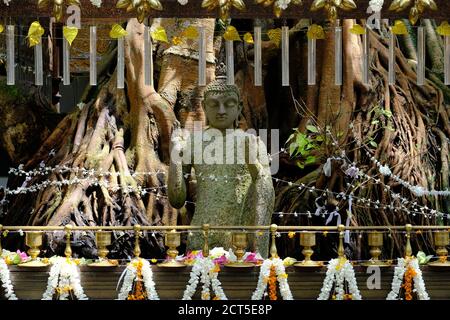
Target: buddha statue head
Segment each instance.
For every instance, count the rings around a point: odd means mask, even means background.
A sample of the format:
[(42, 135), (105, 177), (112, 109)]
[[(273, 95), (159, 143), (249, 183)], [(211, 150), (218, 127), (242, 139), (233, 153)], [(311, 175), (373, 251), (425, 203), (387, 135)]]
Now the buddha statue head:
[(230, 85), (226, 83), (226, 76), (218, 75), (215, 80), (208, 84), (205, 89), (204, 92), (203, 106), (209, 126), (221, 130), (231, 129), (237, 127), (238, 120), (242, 110), (242, 105), (239, 90), (236, 85)]

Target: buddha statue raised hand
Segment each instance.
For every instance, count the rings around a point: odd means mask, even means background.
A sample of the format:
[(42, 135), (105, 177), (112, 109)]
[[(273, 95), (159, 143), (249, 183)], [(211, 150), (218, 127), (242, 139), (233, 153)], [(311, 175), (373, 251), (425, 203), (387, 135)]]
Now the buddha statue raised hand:
[[(256, 136), (237, 128), (238, 118), (242, 109), (239, 90), (235, 85), (227, 85), (224, 78), (218, 77), (204, 89), (204, 99), (202, 103), (208, 124), (203, 130), (200, 123), (194, 126), (194, 131), (189, 133), (181, 129), (174, 131), (171, 141), (171, 158), (168, 189), (170, 202), (173, 207), (180, 208), (185, 204), (187, 192), (187, 177), (192, 174), (197, 180), (195, 211), (191, 222), (192, 226), (206, 224), (224, 226), (254, 226), (270, 224), (274, 205), (274, 190), (271, 177), (267, 149), (264, 143)], [(269, 237), (265, 232), (263, 235), (249, 234), (249, 251), (258, 251), (264, 258), (268, 255)], [(210, 231), (209, 247), (224, 247), (227, 251), (231, 246), (231, 236), (229, 232), (223, 231), (218, 232)], [(202, 249), (203, 239), (201, 233), (195, 233), (188, 238), (188, 248), (193, 250)]]

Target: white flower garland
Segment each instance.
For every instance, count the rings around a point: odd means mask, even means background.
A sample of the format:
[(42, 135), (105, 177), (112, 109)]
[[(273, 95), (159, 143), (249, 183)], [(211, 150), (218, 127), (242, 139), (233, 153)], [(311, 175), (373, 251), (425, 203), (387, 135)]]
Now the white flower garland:
[(218, 278), (218, 272), (214, 269), (218, 267), (213, 263), (212, 257), (203, 258), (197, 258), (195, 261), (190, 274), (190, 278), (184, 292), (182, 300), (191, 300), (196, 291), (200, 279), (202, 285), (201, 300), (210, 300), (210, 286), (217, 298), (221, 300), (228, 300), (221, 286), (221, 282)]
[(153, 279), (153, 273), (149, 262), (144, 259), (139, 258), (131, 261), (127, 266), (119, 282), (119, 284), (123, 276), (124, 278), (117, 300), (126, 300), (133, 287), (133, 283), (137, 280), (137, 267), (136, 265), (139, 261), (142, 262), (142, 276), (144, 284), (145, 289), (147, 294), (148, 300), (160, 300), (155, 287), (155, 283)]
[(276, 273), (280, 291), (283, 300), (293, 300), (293, 298), (289, 285), (287, 281), (287, 276), (284, 265), (283, 261), (279, 258), (275, 258), (273, 259), (266, 259), (261, 266), (259, 276), (257, 287), (253, 293), (251, 300), (260, 300), (262, 299), (267, 288), (267, 280), (270, 275), (270, 269), (274, 265)]
[(52, 265), (49, 275), (47, 287), (42, 297), (42, 300), (52, 300), (56, 291), (60, 291), (59, 300), (68, 300), (70, 288), (78, 300), (88, 300), (88, 298), (85, 294), (81, 285), (78, 267), (71, 259), (63, 257), (50, 258)]
[(333, 285), (335, 285), (336, 295), (336, 300), (343, 300), (345, 295), (344, 286), (345, 281), (347, 281), (349, 290), (353, 300), (361, 300), (362, 298), (360, 292), (358, 288), (354, 270), (352, 265), (346, 258), (344, 262), (338, 258), (330, 260), (328, 266), (326, 274), (321, 291), (317, 300), (328, 300), (330, 296)]
[(398, 298), (403, 281), (404, 275), (408, 267), (410, 267), (415, 271), (416, 275), (413, 279), (414, 281), (414, 290), (417, 294), (418, 300), (430, 300), (429, 296), (426, 290), (425, 285), (419, 265), (418, 258), (409, 258), (405, 259), (399, 257), (397, 266), (395, 267), (393, 281), (392, 280), (391, 290), (386, 299), (387, 300), (398, 300)]
[(10, 279), (10, 273), (7, 265), (3, 258), (0, 258), (0, 279), (2, 283), (2, 287), (4, 288), (5, 296), (8, 300), (18, 300), (14, 292), (11, 280)]

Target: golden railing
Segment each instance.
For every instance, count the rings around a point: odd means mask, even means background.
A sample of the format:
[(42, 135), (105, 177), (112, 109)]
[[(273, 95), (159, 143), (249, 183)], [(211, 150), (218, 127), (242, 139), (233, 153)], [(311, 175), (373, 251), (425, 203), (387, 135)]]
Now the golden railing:
[(134, 231), (134, 255), (139, 258), (141, 251), (139, 243), (142, 231), (164, 232), (168, 259), (160, 265), (169, 267), (184, 266), (175, 260), (178, 253), (177, 248), (180, 244), (180, 231), (198, 231), (203, 233), (203, 256), (209, 256), (208, 236), (211, 231), (233, 231), (232, 244), (239, 263), (243, 264), (242, 257), (248, 244), (247, 239), (248, 232), (267, 231), (271, 234), (270, 255), (272, 259), (278, 257), (276, 242), (278, 232), (300, 232), (300, 243), (304, 248), (302, 252), (305, 258), (298, 266), (312, 267), (321, 265), (310, 259), (313, 252), (311, 248), (315, 245), (315, 232), (339, 232), (338, 257), (345, 258), (344, 249), (344, 235), (346, 231), (365, 231), (369, 233), (368, 243), (371, 248), (370, 253), (372, 257), (366, 265), (386, 266), (384, 262), (378, 260), (383, 244), (383, 236), (381, 231), (398, 232), (406, 231), (405, 257), (409, 257), (413, 254), (410, 240), (412, 231), (433, 231), (435, 244), (437, 248), (436, 252), (440, 259), (436, 262), (436, 266), (449, 266), (450, 262), (447, 260), (450, 226), (414, 226), (409, 224), (401, 226), (346, 226), (342, 225), (334, 226), (279, 226), (275, 224), (264, 226), (217, 226), (205, 224), (201, 226), (176, 225), (172, 226), (143, 226), (139, 225), (129, 226), (74, 226), (69, 224), (64, 226), (0, 226), (0, 240), (4, 231), (26, 231), (26, 243), (29, 248), (28, 252), (32, 258), (30, 266), (40, 265), (38, 262), (39, 248), (42, 244), (42, 232), (61, 231), (65, 232), (66, 244), (65, 255), (69, 258), (72, 254), (70, 243), (71, 234), (75, 231), (95, 231), (99, 259), (102, 266), (109, 263), (106, 257), (109, 251), (106, 247), (111, 244), (111, 231)]

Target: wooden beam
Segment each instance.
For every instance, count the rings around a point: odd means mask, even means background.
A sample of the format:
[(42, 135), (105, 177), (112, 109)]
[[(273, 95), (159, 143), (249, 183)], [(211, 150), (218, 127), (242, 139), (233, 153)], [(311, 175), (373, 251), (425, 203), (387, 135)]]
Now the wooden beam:
[[(201, 8), (201, 0), (191, 0), (184, 6), (180, 5), (176, 0), (161, 0), (164, 9), (161, 11), (152, 10), (149, 17), (178, 18), (215, 18), (219, 16), (217, 10), (211, 11)], [(0, 17), (29, 17), (31, 18), (52, 16), (51, 6), (45, 9), (38, 9), (37, 4), (37, 0), (14, 0), (7, 6), (0, 1)], [(90, 0), (81, 0), (81, 14), (82, 18), (126, 18), (136, 16), (133, 12), (127, 12), (115, 7), (117, 0), (103, 0), (102, 6), (98, 8), (92, 5)], [(315, 20), (322, 20), (326, 19), (326, 14), (322, 11), (314, 12), (310, 12), (310, 7), (313, 0), (303, 0), (303, 5), (300, 6), (290, 5), (288, 9), (283, 12), (281, 19), (292, 19), (309, 18)], [(244, 0), (248, 8), (243, 12), (233, 9), (231, 13), (231, 18), (246, 18), (250, 19), (259, 18), (275, 18), (272, 7), (265, 7), (255, 4), (254, 0)], [(450, 14), (450, 1), (446, 0), (435, 0), (439, 10), (435, 11), (427, 10), (422, 16), (422, 18), (430, 18), (439, 20), (443, 20), (448, 18)], [(366, 12), (368, 6), (369, 0), (356, 0), (357, 9), (346, 12), (339, 9), (339, 18), (365, 19), (369, 16)], [(399, 13), (390, 12), (386, 9), (390, 4), (392, 0), (386, 0), (382, 12), (382, 18), (391, 19), (408, 17), (409, 9)]]

